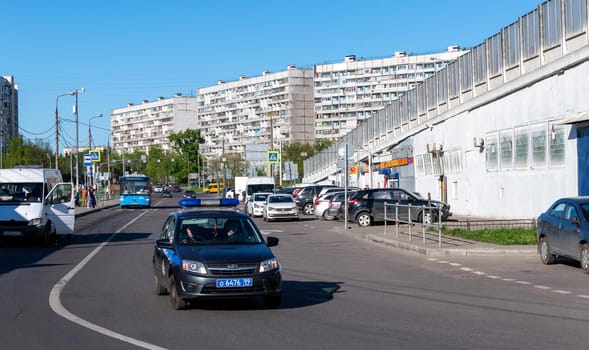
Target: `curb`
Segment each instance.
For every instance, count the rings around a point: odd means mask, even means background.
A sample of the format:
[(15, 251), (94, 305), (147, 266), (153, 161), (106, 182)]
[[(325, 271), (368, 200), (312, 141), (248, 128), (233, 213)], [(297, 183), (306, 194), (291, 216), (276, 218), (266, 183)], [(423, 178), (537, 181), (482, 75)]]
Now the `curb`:
[(110, 204), (108, 205), (102, 206), (98, 208), (94, 208), (78, 213), (75, 214), (75, 218), (77, 218), (85, 216), (101, 210), (110, 208), (118, 206), (120, 204)]
[(435, 247), (430, 248), (403, 242), (393, 239), (386, 238), (372, 234), (368, 234), (364, 237), (373, 242), (387, 245), (402, 249), (411, 251), (430, 256), (474, 256), (497, 255), (537, 255), (537, 250), (535, 246), (499, 246), (497, 245), (487, 246), (476, 245), (469, 247), (443, 248)]

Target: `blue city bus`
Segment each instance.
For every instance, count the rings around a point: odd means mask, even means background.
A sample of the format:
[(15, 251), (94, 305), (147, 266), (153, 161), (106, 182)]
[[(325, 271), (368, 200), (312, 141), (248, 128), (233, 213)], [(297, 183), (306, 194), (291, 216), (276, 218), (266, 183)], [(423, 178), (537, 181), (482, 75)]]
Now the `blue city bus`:
[(140, 175), (128, 175), (120, 177), (120, 208), (133, 207), (141, 207), (150, 208), (151, 196), (149, 185), (150, 178), (148, 176)]

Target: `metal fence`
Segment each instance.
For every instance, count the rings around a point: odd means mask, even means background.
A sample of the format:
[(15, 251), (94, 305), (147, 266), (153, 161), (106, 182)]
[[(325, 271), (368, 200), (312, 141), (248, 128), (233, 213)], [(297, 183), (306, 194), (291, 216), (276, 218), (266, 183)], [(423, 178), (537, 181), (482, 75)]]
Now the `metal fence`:
[(537, 225), (537, 220), (533, 218), (531, 219), (501, 220), (493, 220), (489, 219), (477, 220), (470, 220), (448, 221), (443, 224), (443, 228), (448, 229), (462, 229), (470, 231), (489, 229), (514, 229), (518, 228), (525, 229), (534, 229)]
[[(438, 208), (434, 206), (424, 206), (418, 207), (409, 205), (404, 205), (396, 203), (390, 203), (384, 202), (384, 234), (388, 235), (388, 227), (387, 223), (392, 220), (395, 224), (395, 237), (399, 239), (400, 225), (406, 223), (410, 242), (413, 238), (413, 230), (415, 229), (417, 238), (419, 227), (421, 228), (421, 238), (424, 245), (426, 242), (426, 232), (430, 229), (437, 230), (438, 236), (438, 246), (442, 247), (442, 223), (441, 219), (442, 215)], [(416, 210), (416, 208), (421, 208), (422, 215), (421, 216), (422, 221), (412, 221), (412, 210)], [(431, 222), (432, 214), (434, 214), (438, 222)], [(401, 219), (403, 212), (407, 213), (407, 219)], [(417, 230), (413, 227), (417, 225)]]

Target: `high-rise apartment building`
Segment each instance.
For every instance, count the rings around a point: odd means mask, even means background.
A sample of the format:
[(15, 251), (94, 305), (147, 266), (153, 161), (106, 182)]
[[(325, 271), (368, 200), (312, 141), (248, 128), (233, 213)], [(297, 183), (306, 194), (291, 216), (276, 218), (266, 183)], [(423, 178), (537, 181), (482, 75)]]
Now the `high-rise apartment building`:
[(217, 158), (224, 153), (238, 153), (246, 157), (246, 145), (259, 144), (267, 144), (269, 149), (277, 149), (280, 142), (315, 142), (313, 103), (313, 73), (311, 69), (300, 69), (291, 65), (284, 71), (275, 73), (263, 72), (261, 76), (249, 78), (242, 76), (239, 80), (230, 82), (219, 81), (217, 85), (198, 89), (197, 97), (198, 103), (198, 122), (196, 128), (200, 129), (205, 142), (200, 148), (202, 154), (208, 158)]
[(148, 153), (149, 147), (159, 144), (164, 151), (169, 151), (171, 147), (168, 137), (171, 133), (178, 132), (190, 126), (190, 121), (196, 119), (196, 97), (186, 97), (177, 94), (171, 98), (160, 97), (157, 101), (150, 102), (145, 100), (139, 105), (130, 104), (126, 107), (111, 110), (111, 125), (113, 146), (116, 151), (129, 153), (138, 150)]
[(18, 135), (19, 126), (18, 119), (18, 86), (14, 81), (14, 76), (1, 76), (0, 79), (0, 152), (6, 152), (9, 141), (9, 139)]
[(330, 139), (334, 140), (346, 134), (367, 119), (386, 105), (430, 76), (439, 69), (468, 51), (462, 51), (456, 46), (450, 46), (447, 51), (432, 54), (420, 55), (408, 55), (404, 52), (396, 52), (393, 57), (367, 60), (357, 60), (354, 55), (346, 56), (343, 62), (331, 64), (314, 65), (315, 121), (315, 139)]

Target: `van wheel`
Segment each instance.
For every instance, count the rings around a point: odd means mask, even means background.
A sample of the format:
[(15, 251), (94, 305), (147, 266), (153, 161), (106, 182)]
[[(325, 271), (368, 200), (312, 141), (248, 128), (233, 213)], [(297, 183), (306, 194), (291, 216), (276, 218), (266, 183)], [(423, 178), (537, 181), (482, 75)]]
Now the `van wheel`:
[(48, 246), (51, 242), (52, 237), (51, 230), (51, 224), (49, 223), (47, 223), (40, 238), (40, 244), (43, 246)]

